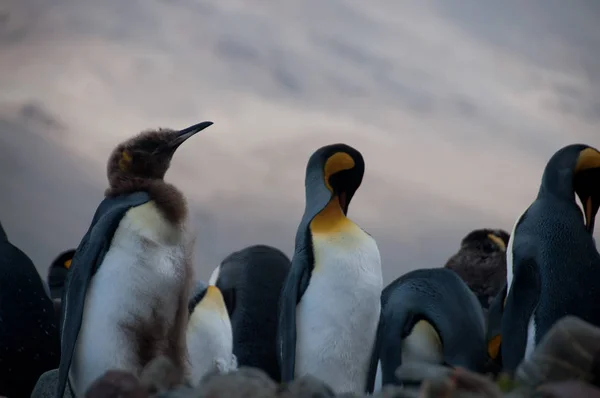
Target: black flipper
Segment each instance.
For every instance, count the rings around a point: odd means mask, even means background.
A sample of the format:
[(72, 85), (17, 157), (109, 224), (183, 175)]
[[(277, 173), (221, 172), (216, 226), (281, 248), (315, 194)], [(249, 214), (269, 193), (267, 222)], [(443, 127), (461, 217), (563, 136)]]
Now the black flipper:
[(501, 347), (501, 351), (503, 367), (505, 371), (512, 375), (524, 357), (526, 346), (529, 320), (535, 310), (539, 300), (540, 290), (540, 282), (537, 263), (532, 257), (520, 261), (515, 269), (512, 285), (509, 291), (502, 320), (502, 327), (501, 327), (503, 339)]
[(383, 323), (385, 319), (380, 311), (380, 316), (377, 330), (372, 352), (371, 359), (367, 375), (366, 386), (366, 393), (372, 395), (374, 391), (376, 377), (380, 354), (381, 342), (382, 341), (381, 337), (384, 327)]
[[(380, 334), (380, 354), (381, 366), (382, 386), (389, 385), (401, 385), (395, 374), (396, 370), (402, 365), (402, 341), (407, 336), (414, 325), (407, 325), (407, 321), (412, 317), (406, 311), (395, 309), (390, 316), (386, 315), (382, 327), (382, 331)], [(402, 331), (402, 335), (398, 335), (398, 331)]]
[(81, 326), (87, 289), (91, 279), (97, 270), (110, 246), (114, 234), (122, 218), (129, 209), (143, 204), (151, 200), (147, 192), (137, 192), (127, 195), (104, 199), (98, 207), (91, 223), (90, 227), (76, 250), (65, 284), (65, 289), (63, 295), (61, 317), (61, 358), (59, 370), (56, 398), (62, 398), (67, 384), (69, 371), (79, 331)]
[(277, 338), (277, 351), (279, 364), (281, 371), (281, 379), (282, 383), (289, 383), (294, 379), (295, 367), (296, 341), (297, 334), (296, 325), (296, 308), (308, 286), (312, 270), (312, 261), (310, 261), (310, 250), (300, 252), (296, 252), (292, 260), (291, 267), (281, 292), (279, 307), (279, 320)]

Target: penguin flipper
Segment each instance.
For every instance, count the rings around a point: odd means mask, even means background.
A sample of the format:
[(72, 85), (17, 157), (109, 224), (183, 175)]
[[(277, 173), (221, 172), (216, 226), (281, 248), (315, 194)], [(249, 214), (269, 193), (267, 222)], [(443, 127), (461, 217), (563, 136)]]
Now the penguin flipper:
[(386, 317), (380, 324), (381, 331), (379, 335), (380, 354), (382, 387), (388, 385), (401, 385), (395, 374), (396, 370), (402, 365), (402, 342), (405, 337), (409, 335), (414, 323), (409, 312), (402, 308), (393, 306), (389, 311), (394, 311), (390, 314), (382, 314)]
[(310, 280), (311, 270), (307, 256), (300, 252), (296, 252), (291, 264), (289, 272), (282, 288), (279, 303), (279, 315), (277, 337), (277, 355), (281, 372), (281, 379), (282, 383), (287, 383), (293, 381), (295, 370), (296, 338), (297, 338), (296, 321), (296, 308), (308, 286)]
[(61, 331), (61, 353), (56, 398), (62, 398), (68, 382), (68, 374), (78, 335), (81, 326), (87, 289), (92, 278), (109, 248), (114, 234), (121, 220), (131, 207), (139, 206), (151, 200), (147, 192), (137, 192), (131, 194), (110, 198), (105, 198), (98, 207), (88, 230), (77, 248), (72, 260), (72, 264), (66, 278), (62, 302), (60, 327)]
[(514, 372), (524, 357), (527, 341), (528, 327), (529, 321), (534, 312), (539, 300), (539, 296), (541, 287), (537, 263), (533, 257), (529, 257), (518, 262), (515, 268), (512, 284), (509, 290), (502, 318), (501, 331), (501, 335), (511, 338), (503, 338), (501, 349), (502, 360), (504, 369), (511, 374)]
[(366, 385), (366, 393), (372, 395), (374, 391), (375, 387), (375, 382), (377, 374), (377, 370), (379, 362), (381, 343), (382, 340), (381, 335), (383, 333), (384, 325), (383, 327), (384, 317), (380, 311), (380, 316), (377, 330), (372, 352), (367, 376)]

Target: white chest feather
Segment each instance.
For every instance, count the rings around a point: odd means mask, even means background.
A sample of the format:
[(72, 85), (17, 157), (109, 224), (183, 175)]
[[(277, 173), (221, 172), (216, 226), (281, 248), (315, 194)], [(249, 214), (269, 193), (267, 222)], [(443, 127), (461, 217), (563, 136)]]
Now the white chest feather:
[(420, 321), (416, 323), (411, 332), (402, 342), (402, 363), (419, 362), (425, 362), (437, 364), (442, 363), (444, 359), (443, 354), (443, 348), (439, 337), (436, 331), (430, 324), (425, 321)]
[(346, 227), (327, 234), (313, 234), (313, 247), (315, 259), (315, 265), (309, 285), (297, 307), (296, 317), (297, 327), (296, 366), (296, 377), (310, 373), (324, 380), (338, 393), (364, 390), (370, 360), (380, 314), (380, 297), (383, 283), (382, 279), (380, 255), (376, 242), (356, 225), (348, 220)]
[(216, 369), (221, 372), (225, 373), (237, 369), (237, 360), (233, 353), (232, 330), (230, 320), (224, 308), (224, 311), (206, 306), (197, 306), (190, 318), (187, 331), (187, 336), (188, 356), (190, 363), (190, 379), (193, 385), (197, 385), (205, 374)]
[[(153, 201), (129, 210), (121, 221), (112, 241), (111, 246), (97, 272), (92, 279), (87, 292), (82, 322), (70, 371), (71, 382), (78, 396), (82, 396), (89, 385), (108, 369), (125, 369), (137, 374), (141, 371), (137, 351), (136, 336), (127, 327), (143, 322), (151, 324), (158, 319), (164, 323), (162, 331), (172, 327), (179, 304), (179, 293), (183, 289), (187, 276), (185, 263), (188, 259), (184, 231), (168, 223), (157, 210)], [(157, 336), (160, 340), (166, 336)]]

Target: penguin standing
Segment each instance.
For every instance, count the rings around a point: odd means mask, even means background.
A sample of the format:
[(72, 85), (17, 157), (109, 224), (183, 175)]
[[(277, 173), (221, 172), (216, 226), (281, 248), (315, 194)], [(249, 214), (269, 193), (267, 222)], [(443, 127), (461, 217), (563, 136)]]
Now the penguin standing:
[(61, 253), (52, 263), (48, 270), (47, 277), (47, 281), (48, 293), (52, 300), (55, 316), (55, 321), (58, 328), (60, 329), (60, 320), (62, 304), (62, 297), (64, 293), (64, 287), (67, 276), (73, 257), (75, 253), (75, 249), (71, 249)]
[(53, 299), (62, 299), (65, 282), (73, 257), (75, 253), (75, 249), (70, 249), (59, 254), (49, 267), (47, 275), (47, 282), (50, 292), (50, 297)]
[(444, 267), (452, 270), (457, 273), (475, 294), (479, 300), (486, 313), (492, 301), (503, 287), (506, 280), (506, 249), (509, 239), (508, 233), (500, 229), (476, 229), (462, 239), (460, 250), (448, 260)]
[(111, 155), (107, 167), (109, 187), (94, 216), (90, 227), (77, 249), (70, 266), (62, 310), (62, 327), (61, 334), (62, 352), (56, 398), (62, 398), (68, 379), (76, 397), (82, 396), (91, 383), (109, 369), (121, 369), (137, 374), (156, 356), (165, 355), (184, 373), (187, 361), (186, 332), (188, 321), (188, 302), (192, 278), (192, 248), (186, 232), (187, 210), (185, 198), (179, 190), (163, 180), (175, 151), (184, 141), (213, 123), (203, 122), (180, 131), (165, 129), (144, 132), (118, 145)]
[(192, 384), (197, 385), (205, 374), (215, 369), (223, 373), (237, 369), (237, 360), (233, 352), (233, 345), (232, 328), (223, 297), (219, 288), (199, 282), (189, 303), (189, 318), (186, 336), (190, 366), (190, 372)]
[(46, 293), (43, 281), (31, 260), (26, 254), (10, 242), (0, 223), (0, 395), (10, 397), (29, 397), (39, 377), (45, 372), (58, 366), (60, 359), (60, 343), (58, 329), (55, 323), (52, 302)]
[(264, 371), (276, 382), (280, 382), (281, 378), (276, 351), (278, 304), (280, 292), (290, 267), (290, 259), (278, 249), (264, 245), (253, 245), (233, 253), (226, 257), (213, 273), (209, 282), (217, 286), (223, 294), (231, 320), (233, 331), (233, 350), (239, 365), (258, 368)]
[(403, 363), (418, 362), (427, 362), (455, 367), (459, 366), (477, 372), (483, 372), (487, 360), (484, 317), (482, 308), (476, 296), (455, 272), (444, 268), (433, 268), (412, 271), (400, 277), (391, 283), (384, 289), (381, 297), (382, 305), (381, 325), (378, 333), (381, 380), (383, 386), (390, 384), (401, 385), (395, 376), (395, 372)]
[(376, 364), (372, 360), (381, 307), (380, 298), (383, 283), (379, 250), (374, 239), (346, 216), (351, 199), (361, 184), (364, 172), (364, 160), (359, 151), (345, 144), (335, 144), (319, 148), (309, 159), (306, 171), (306, 205), (304, 214), (297, 231), (295, 250), (290, 269), (281, 293), (278, 335), (278, 354), (281, 367), (281, 376), (284, 383), (308, 373), (320, 378), (338, 393), (371, 391), (374, 383)]
[[(544, 170), (537, 198), (516, 221), (507, 250), (507, 296), (498, 298), (498, 308), (502, 313), (502, 334), (496, 340), (501, 343), (501, 352), (504, 369), (512, 374), (522, 360), (526, 359), (555, 322), (566, 315), (576, 316), (596, 326), (600, 326), (600, 257), (592, 237), (595, 217), (600, 206), (600, 152), (596, 149), (580, 143), (562, 147), (549, 160)], [(583, 205), (583, 214), (575, 199), (576, 194)]]

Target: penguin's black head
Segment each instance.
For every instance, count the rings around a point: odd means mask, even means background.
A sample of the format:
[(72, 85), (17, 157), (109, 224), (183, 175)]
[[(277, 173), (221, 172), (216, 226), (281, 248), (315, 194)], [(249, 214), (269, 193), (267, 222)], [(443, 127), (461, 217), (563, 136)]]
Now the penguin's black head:
[(48, 270), (47, 280), (52, 299), (59, 299), (62, 297), (62, 293), (67, 275), (70, 268), (72, 259), (75, 253), (75, 249), (70, 249), (60, 254), (52, 263)]
[(462, 239), (461, 243), (461, 247), (479, 250), (489, 253), (501, 251), (504, 252), (508, 244), (509, 238), (509, 234), (503, 230), (499, 229), (489, 229), (478, 229), (471, 232)]
[(589, 233), (593, 233), (595, 218), (600, 206), (600, 152), (596, 149), (584, 144), (573, 144), (562, 148), (551, 157), (545, 168), (540, 189), (538, 196), (549, 194), (564, 200), (574, 200), (574, 194), (578, 195), (584, 210), (586, 228)]
[(134, 178), (158, 180), (162, 180), (168, 169), (173, 155), (178, 147), (189, 138), (213, 124), (212, 122), (206, 121), (179, 131), (168, 129), (162, 129), (146, 131), (120, 144), (113, 152), (110, 157), (107, 168), (107, 172), (110, 185), (113, 188), (126, 180)]
[(346, 216), (351, 199), (361, 184), (365, 167), (364, 160), (360, 152), (348, 145), (339, 143), (322, 147), (313, 153), (308, 162), (306, 176), (306, 186), (307, 204), (313, 204), (317, 213), (323, 209), (333, 198), (337, 198), (342, 211)]

